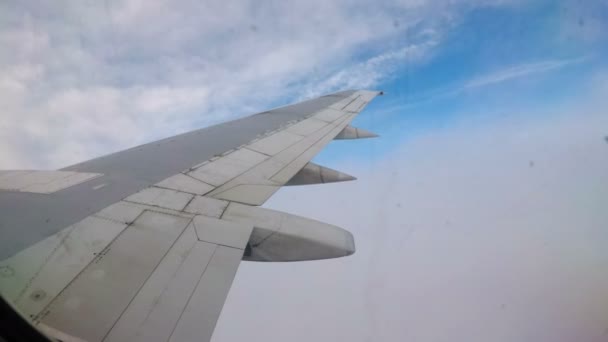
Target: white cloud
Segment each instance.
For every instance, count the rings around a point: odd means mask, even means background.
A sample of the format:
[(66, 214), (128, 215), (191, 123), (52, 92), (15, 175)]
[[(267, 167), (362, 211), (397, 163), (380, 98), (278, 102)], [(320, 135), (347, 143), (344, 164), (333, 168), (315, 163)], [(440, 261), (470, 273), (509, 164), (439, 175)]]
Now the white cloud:
[[(524, 63), (507, 67), (477, 75), (465, 81), (414, 94), (408, 97), (408, 101), (403, 102), (400, 98), (391, 105), (386, 106), (381, 113), (392, 113), (402, 111), (406, 108), (432, 101), (461, 94), (466, 91), (476, 91), (488, 87), (521, 78), (532, 78), (541, 74), (559, 70), (563, 68), (588, 61), (589, 57), (585, 56), (581, 57), (568, 59), (553, 59)], [(597, 86), (604, 86), (603, 84)]]
[(556, 60), (548, 60), (523, 64), (512, 66), (477, 77), (464, 84), (464, 89), (476, 88), (500, 83), (514, 79), (559, 69), (570, 65), (580, 63), (586, 60), (586, 57), (580, 57), (580, 58)]
[(70, 3), (59, 6), (55, 3), (10, 2), (0, 5), (0, 82), (2, 118), (0, 129), (0, 168), (54, 168), (172, 134), (264, 109), (282, 99), (296, 99), (304, 96), (351, 87), (372, 87), (389, 75), (394, 66), (409, 62), (418, 63), (428, 57), (461, 12), (480, 3), (484, 5), (492, 2), (466, 1), (456, 5), (448, 1), (407, 1), (370, 3), (363, 1), (322, 1), (290, 2), (224, 1), (220, 3), (193, 1), (155, 1), (125, 0), (115, 1)]
[(337, 71), (317, 82), (311, 83), (302, 92), (302, 97), (312, 97), (321, 95), (339, 89), (370, 89), (389, 77), (396, 68), (408, 64), (416, 64), (429, 58), (433, 48), (439, 44), (439, 39), (429, 34), (427, 40), (419, 44), (414, 43), (399, 49), (383, 53), (351, 66)]
[(604, 112), (606, 78), (594, 99), (584, 98), (559, 108), (545, 107), (541, 113), (519, 108), (514, 116), (492, 121), (464, 120), (457, 125), (412, 137), (396, 151), (374, 164), (343, 160), (329, 166), (359, 177), (355, 182), (284, 189), (272, 198), (270, 207), (331, 223), (351, 230), (356, 237), (357, 251), (352, 257), (335, 260), (290, 264), (245, 263), (241, 265), (214, 337), (215, 342), (239, 340), (251, 336), (264, 341), (335, 341), (474, 341), (597, 342), (605, 340), (608, 293), (607, 213), (603, 204), (607, 202), (608, 146), (604, 140), (608, 119)]

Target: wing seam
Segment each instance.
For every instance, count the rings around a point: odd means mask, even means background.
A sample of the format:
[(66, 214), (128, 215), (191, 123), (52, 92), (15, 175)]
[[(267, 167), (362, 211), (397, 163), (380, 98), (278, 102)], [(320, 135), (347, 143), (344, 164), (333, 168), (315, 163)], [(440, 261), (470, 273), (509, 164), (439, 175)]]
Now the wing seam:
[(183, 309), (180, 313), (180, 314), (167, 340), (170, 341), (182, 317), (184, 312), (188, 306), (195, 292), (199, 285), (202, 278), (207, 270), (213, 259), (217, 250), (218, 244), (213, 244), (214, 246), (213, 252), (209, 260), (199, 278), (192, 292), (189, 296)]
[[(189, 220), (185, 227), (182, 231), (175, 239), (167, 249), (160, 260), (155, 266), (142, 283), (139, 287), (134, 295), (129, 301), (129, 302), (125, 307), (117, 318), (112, 324), (112, 325), (105, 333), (101, 341), (104, 341), (127, 310), (145, 285), (149, 281), (150, 277), (154, 274), (157, 269), (169, 252), (172, 249), (179, 239), (185, 232), (190, 224), (193, 223), (193, 218), (188, 218)], [(139, 216), (143, 215), (147, 210), (144, 210)], [(137, 221), (136, 218), (133, 222)], [(161, 214), (167, 214), (166, 212)], [(177, 214), (173, 216), (178, 216)]]

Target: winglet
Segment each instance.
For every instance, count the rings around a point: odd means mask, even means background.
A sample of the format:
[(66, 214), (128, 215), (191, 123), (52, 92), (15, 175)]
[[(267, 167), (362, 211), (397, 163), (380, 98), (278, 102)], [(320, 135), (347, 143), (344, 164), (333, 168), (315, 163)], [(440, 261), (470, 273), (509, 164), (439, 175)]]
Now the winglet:
[(317, 184), (337, 182), (355, 180), (356, 178), (347, 174), (309, 162), (305, 166), (288, 181), (285, 185), (300, 185)]
[(369, 131), (354, 127), (349, 125), (344, 128), (334, 139), (337, 140), (350, 139), (354, 139), (369, 138), (378, 137), (378, 135)]

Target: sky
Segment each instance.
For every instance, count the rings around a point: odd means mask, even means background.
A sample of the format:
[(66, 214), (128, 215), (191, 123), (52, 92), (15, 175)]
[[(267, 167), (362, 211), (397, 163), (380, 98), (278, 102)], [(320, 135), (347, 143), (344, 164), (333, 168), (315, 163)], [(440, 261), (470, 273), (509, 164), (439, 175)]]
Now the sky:
[(376, 98), (352, 124), (379, 133), (381, 138), (333, 142), (314, 161), (358, 177), (353, 183), (282, 188), (265, 206), (341, 226), (355, 234), (357, 253), (345, 259), (286, 264), (242, 263), (214, 335), (214, 341), (258, 340), (271, 341), (604, 341), (608, 340), (608, 189), (608, 1), (429, 0), (363, 1), (154, 1), (126, 0), (62, 2), (3, 1), (0, 11), (0, 169), (54, 169), (167, 136), (229, 120), (285, 104), (344, 89), (379, 89), (386, 95)]

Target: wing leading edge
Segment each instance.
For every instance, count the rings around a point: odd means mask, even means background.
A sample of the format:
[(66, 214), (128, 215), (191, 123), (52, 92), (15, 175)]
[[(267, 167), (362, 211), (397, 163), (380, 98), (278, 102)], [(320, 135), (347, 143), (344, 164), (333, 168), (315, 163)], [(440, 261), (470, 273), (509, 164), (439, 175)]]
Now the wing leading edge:
[[(110, 191), (101, 199), (91, 200), (98, 206), (119, 195), (114, 202), (73, 222), (0, 262), (0, 293), (36, 326), (49, 335), (63, 340), (110, 341), (140, 340), (145, 341), (181, 341), (210, 339), (240, 261), (294, 261), (324, 259), (350, 255), (355, 251), (353, 236), (344, 229), (316, 221), (259, 207), (282, 186), (310, 184), (349, 180), (355, 178), (312, 163), (311, 159), (331, 140), (372, 137), (372, 133), (349, 126), (350, 121), (379, 93), (367, 91), (348, 91), (254, 115), (243, 120), (255, 126), (265, 122), (263, 132), (207, 158), (198, 153), (187, 161), (187, 157), (162, 157), (168, 152), (189, 153), (202, 131), (196, 131), (70, 167), (61, 172), (95, 174), (95, 177), (52, 194), (60, 199), (73, 188), (101, 190), (125, 182), (127, 189)], [(138, 165), (128, 173), (134, 159), (155, 168), (149, 154), (158, 151), (158, 170), (145, 171)], [(225, 134), (231, 134), (230, 122), (221, 127)], [(244, 129), (237, 122), (235, 135)], [(0, 188), (0, 203), (4, 194)], [(126, 156), (133, 158), (124, 163)]]

